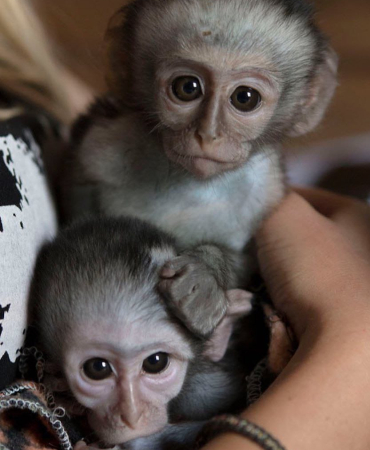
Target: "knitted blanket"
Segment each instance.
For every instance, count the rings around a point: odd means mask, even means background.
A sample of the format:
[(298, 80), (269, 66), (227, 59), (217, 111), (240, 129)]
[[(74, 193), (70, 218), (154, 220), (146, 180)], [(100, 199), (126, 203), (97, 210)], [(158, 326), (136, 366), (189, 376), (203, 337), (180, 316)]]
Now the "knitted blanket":
[(53, 450), (57, 449), (66, 450), (72, 450), (74, 445), (81, 437), (69, 420), (62, 408), (52, 408), (44, 393), (43, 386), (37, 383), (21, 381), (0, 392), (0, 450)]

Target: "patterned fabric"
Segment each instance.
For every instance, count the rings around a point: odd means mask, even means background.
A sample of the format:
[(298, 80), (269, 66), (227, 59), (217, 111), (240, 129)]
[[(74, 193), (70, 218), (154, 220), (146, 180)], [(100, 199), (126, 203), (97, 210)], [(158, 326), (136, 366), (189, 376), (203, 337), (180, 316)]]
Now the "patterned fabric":
[(16, 362), (23, 343), (26, 330), (27, 298), (35, 258), (42, 243), (55, 235), (57, 226), (56, 215), (45, 175), (41, 152), (41, 147), (47, 134), (51, 131), (50, 122), (44, 116), (35, 112), (15, 117), (10, 120), (0, 121), (0, 282), (0, 390), (14, 381), (16, 370)]
[(0, 392), (0, 450), (72, 450), (74, 444), (80, 437), (71, 426), (66, 417), (62, 408), (55, 408), (53, 409), (49, 406), (44, 394), (42, 385), (30, 382), (19, 382)]

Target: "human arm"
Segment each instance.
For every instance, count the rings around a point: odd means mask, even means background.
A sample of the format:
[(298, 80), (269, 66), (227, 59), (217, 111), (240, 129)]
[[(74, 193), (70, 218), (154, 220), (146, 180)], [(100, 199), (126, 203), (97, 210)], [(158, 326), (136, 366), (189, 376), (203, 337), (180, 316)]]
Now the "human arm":
[[(257, 237), (259, 257), (262, 271), (277, 309), (286, 315), (298, 338), (299, 347), (289, 364), (260, 400), (246, 411), (242, 416), (266, 429), (288, 449), (340, 450), (350, 448), (358, 450), (368, 448), (370, 441), (370, 431), (367, 425), (367, 418), (370, 412), (370, 398), (366, 395), (370, 385), (370, 271), (369, 259), (370, 220), (367, 207), (354, 201), (318, 191), (300, 191), (314, 206), (296, 194), (290, 194), (277, 211), (263, 226)], [(243, 450), (261, 448), (236, 434), (224, 434), (204, 447), (210, 450), (226, 449)], [(325, 217), (313, 208), (329, 216)]]

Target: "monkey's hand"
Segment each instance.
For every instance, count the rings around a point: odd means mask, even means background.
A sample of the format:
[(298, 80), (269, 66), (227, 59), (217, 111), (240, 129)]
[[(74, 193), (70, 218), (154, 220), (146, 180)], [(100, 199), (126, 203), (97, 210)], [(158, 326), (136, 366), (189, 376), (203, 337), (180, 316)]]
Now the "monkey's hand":
[(206, 336), (210, 334), (220, 322), (226, 313), (227, 307), (227, 303), (226, 290), (219, 283), (212, 268), (200, 257), (196, 255), (184, 254), (166, 263), (163, 267), (160, 273), (161, 280), (158, 286), (159, 290), (166, 300), (167, 305), (189, 330), (197, 335)]

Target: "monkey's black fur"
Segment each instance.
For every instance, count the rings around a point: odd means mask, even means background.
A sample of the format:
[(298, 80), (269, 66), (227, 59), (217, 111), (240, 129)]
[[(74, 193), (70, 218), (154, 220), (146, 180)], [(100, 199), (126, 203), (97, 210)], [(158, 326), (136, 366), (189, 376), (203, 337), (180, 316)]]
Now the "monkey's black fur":
[(82, 220), (67, 228), (52, 242), (45, 245), (39, 256), (35, 274), (35, 284), (40, 290), (45, 283), (42, 266), (55, 273), (63, 263), (66, 270), (75, 271), (88, 271), (90, 266), (93, 273), (99, 260), (99, 266), (111, 266), (113, 261), (122, 261), (122, 266), (127, 269), (130, 276), (141, 278), (151, 263), (150, 249), (174, 246), (174, 240), (165, 233), (160, 233), (155, 227), (136, 219), (127, 217), (106, 219), (102, 217), (92, 220)]
[(91, 105), (86, 113), (79, 116), (73, 125), (70, 136), (72, 145), (79, 145), (92, 126), (98, 121), (106, 119), (109, 120), (118, 118), (123, 112), (122, 106), (118, 100), (114, 96), (107, 94), (107, 95), (96, 99), (94, 103)]

